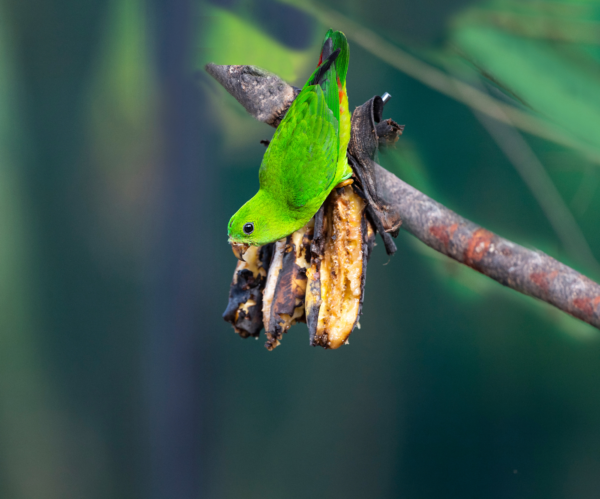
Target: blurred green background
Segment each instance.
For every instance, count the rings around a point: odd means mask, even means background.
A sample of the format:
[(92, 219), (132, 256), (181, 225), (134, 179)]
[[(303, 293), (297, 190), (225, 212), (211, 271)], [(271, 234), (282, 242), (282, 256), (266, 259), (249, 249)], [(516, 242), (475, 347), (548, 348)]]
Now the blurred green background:
[(321, 39), (328, 27), (344, 30), (352, 47), (347, 88), (352, 108), (387, 90), (393, 97), (383, 114), (407, 126), (396, 148), (381, 153), (380, 163), (406, 181), (471, 220), (522, 245), (538, 248), (596, 280), (600, 279), (600, 13), (599, 1), (433, 0), (303, 2), (267, 0), (1, 0), (0, 13), (0, 498), (77, 498), (432, 498), (591, 499), (600, 496), (600, 344), (597, 330), (440, 256), (403, 231), (397, 239), (398, 253), (390, 260), (380, 244), (370, 262), (362, 326), (338, 352), (309, 348), (305, 325), (294, 326), (274, 353), (266, 352), (261, 341), (241, 340), (221, 318), (236, 261), (226, 242), (228, 217), (258, 188), (257, 170), (272, 129), (254, 120), (201, 69), (206, 62), (260, 65), (301, 86), (316, 63)]

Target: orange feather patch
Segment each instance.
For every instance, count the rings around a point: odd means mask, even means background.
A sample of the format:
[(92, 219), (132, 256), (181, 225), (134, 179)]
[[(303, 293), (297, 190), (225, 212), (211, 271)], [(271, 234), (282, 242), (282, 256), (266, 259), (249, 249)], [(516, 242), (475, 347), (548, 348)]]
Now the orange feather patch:
[(344, 111), (342, 107), (341, 106), (343, 99), (346, 95), (346, 94), (342, 86), (338, 75), (337, 79), (338, 89), (338, 96), (340, 104), (340, 113), (343, 113)]

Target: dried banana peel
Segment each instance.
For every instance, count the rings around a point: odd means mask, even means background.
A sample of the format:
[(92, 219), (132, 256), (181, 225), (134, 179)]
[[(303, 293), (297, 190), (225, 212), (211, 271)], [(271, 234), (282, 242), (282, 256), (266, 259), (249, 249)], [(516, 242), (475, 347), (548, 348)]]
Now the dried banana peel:
[(276, 243), (262, 247), (250, 247), (243, 255), (245, 262), (238, 263), (230, 291), (230, 300), (224, 317), (242, 337), (257, 337), (264, 324), (267, 339), (266, 348), (272, 350), (279, 345), (283, 335), (295, 322), (308, 322), (311, 345), (334, 349), (344, 344), (358, 322), (363, 301), (367, 261), (374, 245), (375, 233), (367, 217), (365, 201), (350, 185), (333, 191), (315, 217), (305, 227)]
[(313, 236), (313, 229), (314, 223), (312, 219), (307, 225), (286, 238), (275, 243), (275, 247), (264, 293), (263, 304), (263, 317), (267, 338), (266, 349), (271, 350), (278, 346), (283, 335), (294, 324), (299, 321), (303, 321), (305, 316), (306, 272), (309, 265), (310, 249)]
[(260, 247), (250, 247), (244, 254), (244, 261), (238, 261), (230, 289), (228, 306), (223, 315), (224, 320), (232, 324), (235, 330), (242, 338), (253, 337), (258, 337), (263, 326), (263, 318), (262, 314), (263, 304), (263, 291), (267, 278), (267, 274), (273, 251), (274, 243)]

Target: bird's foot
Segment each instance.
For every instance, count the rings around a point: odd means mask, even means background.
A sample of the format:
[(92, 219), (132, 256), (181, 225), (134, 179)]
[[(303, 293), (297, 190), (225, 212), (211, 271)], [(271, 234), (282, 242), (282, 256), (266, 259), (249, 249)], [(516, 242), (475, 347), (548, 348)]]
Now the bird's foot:
[(352, 179), (348, 179), (340, 183), (336, 186), (336, 188), (340, 188), (353, 184), (354, 180)]

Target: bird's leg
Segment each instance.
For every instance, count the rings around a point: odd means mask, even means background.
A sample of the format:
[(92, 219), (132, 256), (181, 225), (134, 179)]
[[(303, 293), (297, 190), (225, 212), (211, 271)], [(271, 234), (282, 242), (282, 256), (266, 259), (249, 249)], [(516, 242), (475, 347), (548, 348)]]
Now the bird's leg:
[(353, 184), (354, 180), (352, 179), (348, 179), (340, 183), (336, 186), (336, 188), (340, 188)]

